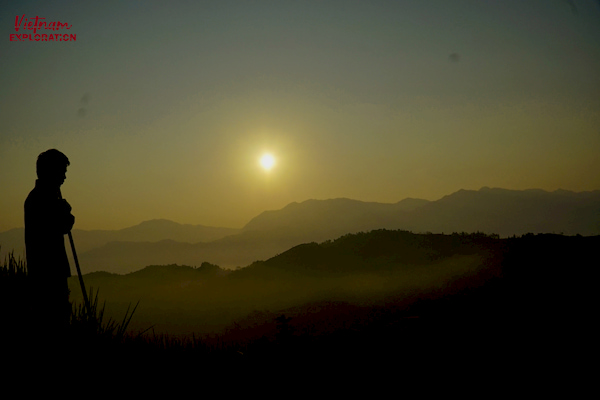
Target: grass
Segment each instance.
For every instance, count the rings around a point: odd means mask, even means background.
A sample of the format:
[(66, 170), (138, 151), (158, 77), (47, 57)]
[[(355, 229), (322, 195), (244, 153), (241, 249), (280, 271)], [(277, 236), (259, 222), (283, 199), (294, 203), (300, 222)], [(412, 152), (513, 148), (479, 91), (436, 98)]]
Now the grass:
[(9, 252), (0, 265), (0, 318), (3, 328), (0, 333), (2, 342), (6, 344), (12, 344), (12, 348), (35, 348), (39, 351), (41, 347), (56, 347), (65, 344), (71, 348), (84, 346), (88, 349), (92, 347), (105, 348), (109, 346), (118, 346), (126, 341), (143, 334), (143, 332), (136, 335), (127, 330), (139, 303), (132, 307), (128, 307), (122, 320), (119, 321), (105, 317), (105, 302), (100, 304), (99, 291), (90, 289), (90, 311), (83, 304), (71, 303), (71, 312), (69, 318), (69, 324), (63, 332), (52, 332), (53, 327), (43, 326), (43, 321), (36, 320), (37, 310), (41, 309), (40, 304), (36, 304), (34, 299), (32, 283), (28, 274), (25, 260), (15, 257), (13, 252)]
[(92, 299), (89, 310), (82, 304), (72, 304), (72, 309), (70, 321), (70, 329), (76, 332), (86, 332), (87, 334), (119, 342), (123, 340), (126, 336), (126, 332), (133, 315), (139, 304), (139, 301), (132, 309), (128, 308), (121, 322), (116, 321), (112, 318), (105, 319), (105, 302), (99, 308), (99, 289), (94, 293), (93, 288), (90, 288), (90, 298)]

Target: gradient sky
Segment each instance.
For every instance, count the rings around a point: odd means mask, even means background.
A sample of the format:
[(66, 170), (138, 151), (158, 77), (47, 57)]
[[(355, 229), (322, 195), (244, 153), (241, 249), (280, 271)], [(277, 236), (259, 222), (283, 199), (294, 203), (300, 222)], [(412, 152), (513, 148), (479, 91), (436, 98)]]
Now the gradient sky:
[[(596, 1), (537, 0), (285, 1), (218, 1), (39, 1), (1, 2), (0, 22), (0, 232), (23, 225), (23, 202), (35, 183), (35, 162), (39, 153), (53, 147), (63, 151), (71, 161), (62, 190), (81, 229), (120, 229), (155, 217), (185, 223), (239, 228), (263, 210), (280, 208), (293, 201), (345, 197), (364, 201), (395, 202), (407, 197), (434, 200), (458, 190), (488, 187), (580, 191), (600, 189), (600, 4)], [(76, 42), (11, 42), (16, 14), (71, 23)], [(257, 160), (267, 150), (277, 158), (277, 165), (267, 174)]]

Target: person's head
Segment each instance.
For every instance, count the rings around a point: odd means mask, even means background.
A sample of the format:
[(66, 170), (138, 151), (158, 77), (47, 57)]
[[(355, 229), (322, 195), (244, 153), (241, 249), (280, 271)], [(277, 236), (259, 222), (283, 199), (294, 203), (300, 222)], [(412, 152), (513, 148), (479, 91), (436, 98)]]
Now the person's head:
[(36, 168), (37, 175), (40, 180), (60, 186), (66, 178), (66, 170), (70, 163), (67, 157), (61, 152), (55, 149), (50, 149), (40, 154), (37, 159)]

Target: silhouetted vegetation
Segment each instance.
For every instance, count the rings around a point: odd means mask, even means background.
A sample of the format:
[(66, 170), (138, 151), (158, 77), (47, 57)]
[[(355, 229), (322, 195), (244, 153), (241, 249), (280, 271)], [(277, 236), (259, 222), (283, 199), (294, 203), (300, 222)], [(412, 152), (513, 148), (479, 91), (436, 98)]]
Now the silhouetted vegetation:
[(58, 351), (68, 355), (69, 350), (82, 349), (98, 351), (102, 348), (111, 348), (132, 337), (125, 333), (138, 304), (131, 309), (127, 309), (121, 322), (115, 320), (111, 317), (105, 318), (105, 307), (99, 305), (99, 291), (90, 290), (90, 295), (93, 300), (89, 311), (81, 304), (72, 303), (72, 310), (69, 320), (69, 327), (64, 332), (51, 332), (36, 319), (38, 315), (36, 311), (39, 306), (33, 292), (36, 288), (29, 277), (25, 260), (15, 257), (11, 251), (0, 265), (0, 320), (2, 324), (1, 339), (5, 347), (4, 355), (7, 359), (11, 356), (27, 357), (46, 356), (54, 351)]

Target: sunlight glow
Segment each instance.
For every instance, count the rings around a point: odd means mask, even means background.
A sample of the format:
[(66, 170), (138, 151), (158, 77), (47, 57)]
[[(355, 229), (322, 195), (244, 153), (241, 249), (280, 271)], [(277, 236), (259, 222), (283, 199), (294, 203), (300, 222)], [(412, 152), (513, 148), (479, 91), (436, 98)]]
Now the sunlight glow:
[(270, 154), (264, 154), (260, 159), (260, 163), (263, 168), (267, 171), (271, 170), (275, 164), (275, 158)]

